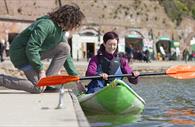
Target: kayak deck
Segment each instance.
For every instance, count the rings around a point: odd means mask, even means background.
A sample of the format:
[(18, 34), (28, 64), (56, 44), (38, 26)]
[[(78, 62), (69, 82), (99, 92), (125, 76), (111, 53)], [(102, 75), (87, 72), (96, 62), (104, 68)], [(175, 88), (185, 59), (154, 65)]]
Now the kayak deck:
[(90, 94), (84, 94), (79, 96), (78, 99), (84, 111), (91, 112), (107, 114), (121, 114), (130, 113), (135, 114), (139, 113), (143, 111), (145, 102), (144, 101), (139, 95), (124, 82), (121, 80), (116, 79), (107, 86), (100, 90), (100, 91)]

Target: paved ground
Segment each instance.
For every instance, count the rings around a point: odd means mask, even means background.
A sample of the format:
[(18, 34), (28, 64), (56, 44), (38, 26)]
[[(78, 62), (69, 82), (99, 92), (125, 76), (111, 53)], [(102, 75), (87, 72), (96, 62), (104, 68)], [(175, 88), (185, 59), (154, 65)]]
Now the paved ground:
[(65, 94), (64, 95), (64, 105), (62, 109), (56, 109), (56, 108), (58, 104), (59, 97), (58, 93), (53, 93), (33, 94), (29, 94), (25, 92), (21, 91), (9, 90), (0, 90), (0, 101), (1, 99), (0, 108), (0, 126), (3, 127), (13, 127), (11, 126), (18, 127), (77, 127), (81, 126), (85, 127), (89, 126), (88, 122), (81, 109), (78, 103), (74, 98), (74, 95), (72, 95), (71, 91), (66, 90)]
[[(66, 90), (64, 96), (64, 107), (61, 109), (56, 109), (59, 99), (59, 93), (50, 93), (34, 94), (30, 94), (22, 91), (10, 90), (0, 87), (0, 101), (1, 99), (0, 108), (0, 127), (86, 127), (90, 126), (82, 110), (76, 97), (72, 92), (71, 90), (67, 89)], [(2, 73), (15, 76), (24, 77), (22, 72), (20, 72), (16, 69), (13, 66), (10, 62), (11, 61), (4, 61), (6, 62), (0, 63), (0, 73)]]

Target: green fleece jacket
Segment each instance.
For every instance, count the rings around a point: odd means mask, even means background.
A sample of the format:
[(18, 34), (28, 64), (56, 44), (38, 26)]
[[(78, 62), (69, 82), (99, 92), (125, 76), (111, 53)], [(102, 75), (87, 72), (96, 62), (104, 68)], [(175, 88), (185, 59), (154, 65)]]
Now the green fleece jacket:
[[(41, 55), (40, 57), (41, 52), (47, 51), (49, 49), (53, 48), (61, 42), (63, 42), (67, 43), (65, 38), (64, 37), (64, 33), (60, 27), (49, 18), (49, 16), (44, 16), (40, 18), (39, 18), (22, 32), (12, 41), (10, 49), (10, 58), (12, 62), (16, 68), (20, 68), (22, 66), (30, 64), (33, 68), (35, 70), (42, 70), (44, 69), (43, 64), (41, 61)], [(78, 73), (76, 70), (71, 57), (69, 56), (64, 64), (65, 69), (66, 69), (68, 74), (73, 75), (78, 75)]]

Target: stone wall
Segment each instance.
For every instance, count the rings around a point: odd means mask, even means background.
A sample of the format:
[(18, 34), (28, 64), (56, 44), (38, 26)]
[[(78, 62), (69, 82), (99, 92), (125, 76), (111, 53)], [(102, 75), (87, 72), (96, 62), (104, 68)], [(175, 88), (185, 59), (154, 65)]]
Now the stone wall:
[(163, 29), (167, 28), (172, 29), (174, 28), (174, 24), (170, 20), (165, 13), (163, 7), (159, 5), (158, 1), (152, 0), (154, 1), (146, 0), (143, 1), (139, 0), (87, 0), (89, 1), (83, 0), (28, 0), (24, 1), (20, 0), (2, 0), (0, 3), (0, 17), (16, 18), (28, 20), (34, 20), (38, 17), (45, 14), (50, 11), (60, 6), (60, 2), (63, 6), (63, 4), (72, 3), (72, 2), (77, 3), (85, 14), (87, 18), (85, 24), (93, 24), (101, 26), (101, 31), (103, 32), (114, 29), (120, 33), (125, 29), (136, 28), (146, 28)]
[[(85, 14), (86, 15), (86, 19), (84, 23), (86, 26), (93, 27), (100, 31), (101, 34), (111, 30), (114, 30), (120, 34), (120, 36), (124, 36), (131, 32), (132, 30), (136, 30), (140, 32), (147, 38), (149, 31), (153, 31), (152, 32), (154, 39), (158, 39), (159, 36), (163, 36), (165, 35), (175, 39), (179, 41), (183, 44), (184, 43), (188, 43), (192, 36), (195, 36), (192, 32), (195, 32), (194, 25), (194, 21), (188, 18), (178, 27), (175, 26), (174, 22), (171, 21), (166, 14), (164, 9), (157, 0), (0, 0), (0, 20), (7, 20), (14, 23), (8, 23), (8, 26), (0, 23), (1, 28), (0, 33), (0, 38), (4, 38), (6, 32), (9, 25), (9, 31), (14, 31), (15, 27), (15, 22), (11, 19), (20, 20), (22, 21), (16, 23), (22, 24), (22, 23), (26, 24), (26, 22), (30, 23), (38, 17), (44, 15), (58, 7), (65, 4), (70, 3), (77, 3)], [(20, 31), (25, 27), (21, 27), (21, 30), (17, 30)]]

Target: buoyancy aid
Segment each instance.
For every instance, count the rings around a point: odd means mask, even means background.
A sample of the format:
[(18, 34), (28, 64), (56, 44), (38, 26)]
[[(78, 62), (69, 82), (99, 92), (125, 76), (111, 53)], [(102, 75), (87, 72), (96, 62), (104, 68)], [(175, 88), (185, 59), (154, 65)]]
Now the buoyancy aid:
[[(120, 59), (120, 57), (115, 57), (111, 60), (110, 60), (105, 57), (101, 55), (98, 56), (99, 61), (99, 65), (97, 65), (97, 74), (106, 73), (109, 75), (118, 75), (122, 74)], [(88, 87), (87, 93), (93, 93), (98, 91), (107, 85), (107, 83), (108, 83), (114, 80), (115, 78), (110, 79), (106, 81), (104, 80), (99, 80), (95, 79), (90, 82), (87, 87)], [(121, 79), (120, 77), (119, 79)]]

